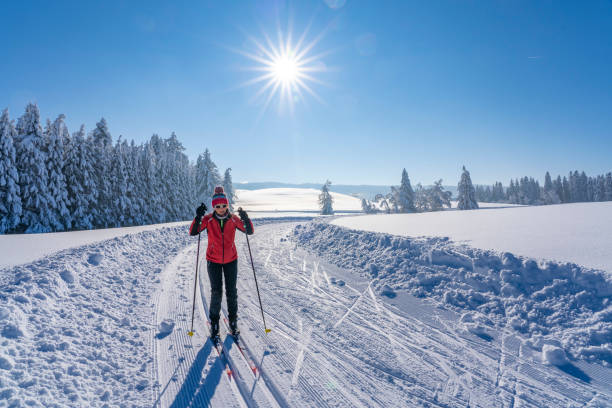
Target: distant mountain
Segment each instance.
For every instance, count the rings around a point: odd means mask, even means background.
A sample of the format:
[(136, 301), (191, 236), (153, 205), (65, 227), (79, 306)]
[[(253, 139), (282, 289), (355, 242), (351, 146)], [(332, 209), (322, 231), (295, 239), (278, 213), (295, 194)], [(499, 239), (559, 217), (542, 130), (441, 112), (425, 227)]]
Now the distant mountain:
[[(378, 185), (336, 185), (332, 184), (330, 190), (334, 192), (350, 195), (360, 198), (365, 198), (372, 201), (376, 194), (386, 194), (390, 192), (390, 186)], [(254, 190), (269, 188), (308, 188), (321, 189), (322, 185), (321, 183), (305, 183), (297, 184), (277, 182), (251, 182), (247, 183), (234, 183), (235, 189)], [(457, 193), (457, 186), (444, 186), (444, 188), (450, 191), (455, 197)]]

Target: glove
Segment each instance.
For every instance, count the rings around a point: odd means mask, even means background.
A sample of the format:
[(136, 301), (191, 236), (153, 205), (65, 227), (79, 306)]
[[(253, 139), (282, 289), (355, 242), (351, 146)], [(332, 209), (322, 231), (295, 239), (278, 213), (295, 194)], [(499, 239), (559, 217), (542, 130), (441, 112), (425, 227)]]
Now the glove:
[(204, 203), (200, 203), (202, 204), (196, 209), (196, 217), (202, 217), (206, 214), (207, 208), (205, 204)]
[(243, 222), (248, 223), (249, 218), (247, 213), (241, 208), (239, 208), (238, 211), (240, 217)]

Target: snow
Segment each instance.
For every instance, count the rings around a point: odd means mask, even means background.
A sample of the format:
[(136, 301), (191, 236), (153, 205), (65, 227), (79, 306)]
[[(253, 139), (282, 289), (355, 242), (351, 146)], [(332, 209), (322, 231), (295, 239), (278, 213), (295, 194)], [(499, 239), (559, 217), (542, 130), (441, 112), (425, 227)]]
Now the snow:
[[(152, 344), (159, 329), (151, 324), (154, 316), (150, 298), (159, 288), (161, 267), (190, 241), (184, 225), (160, 227), (138, 232), (128, 229), (110, 240), (90, 243), (49, 255), (32, 263), (0, 269), (0, 388), (0, 406), (18, 406), (120, 406), (128, 400), (133, 407), (150, 407), (154, 398), (151, 381), (154, 376), (154, 362), (151, 354)], [(77, 232), (63, 234), (63, 242), (90, 241), (93, 237)], [(171, 324), (167, 322), (161, 328), (163, 332), (171, 332)], [(26, 235), (31, 240), (37, 243), (37, 235)]]
[[(188, 226), (189, 222), (180, 222), (176, 223), (158, 224), (134, 227), (114, 228), (82, 231), (32, 234), (18, 234), (0, 235), (0, 268), (26, 263), (63, 250), (127, 235), (164, 228), (171, 226)], [(96, 265), (100, 263), (99, 254), (90, 254), (89, 263)]]
[(565, 365), (569, 363), (566, 356), (564, 350), (559, 347), (547, 344), (543, 346), (542, 354), (544, 362), (553, 365), (557, 366), (561, 366)]
[[(538, 261), (507, 252), (500, 253), (459, 244), (443, 237), (417, 238), (346, 229), (328, 222), (332, 219), (296, 209), (285, 210), (290, 217), (258, 218), (249, 240), (267, 326), (273, 331), (265, 333), (245, 236), (237, 235), (238, 264), (239, 322), (246, 349), (244, 357), (227, 334), (227, 324), (221, 327), (231, 376), (208, 339), (206, 320), (210, 289), (202, 250), (207, 244), (206, 235), (202, 236), (194, 318), (194, 337), (189, 336), (198, 238), (188, 236), (186, 223), (97, 231), (0, 237), (1, 258), (11, 258), (0, 270), (0, 406), (246, 407), (413, 407), (612, 406), (611, 332), (612, 283), (603, 272), (574, 264)], [(499, 213), (522, 208), (438, 212), (439, 217), (448, 214)], [(38, 249), (51, 236), (55, 246)], [(249, 360), (259, 367), (253, 373)], [(19, 250), (16, 239), (27, 249)], [(28, 248), (35, 253), (25, 258)], [(367, 216), (346, 218), (355, 221)]]
[(522, 207), (495, 208), (465, 211), (448, 211), (432, 213), (379, 215), (367, 215), (356, 217), (346, 217), (335, 219), (333, 224), (347, 228), (384, 233), (408, 237), (447, 237), (458, 243), (465, 243), (478, 248), (510, 252), (514, 254), (535, 258), (576, 263), (583, 266), (601, 269), (612, 273), (612, 202), (601, 202)]
[(313, 222), (303, 227), (299, 226), (294, 229), (295, 240), (302, 247), (310, 248), (316, 254), (341, 267), (354, 269), (370, 277), (381, 294), (389, 292), (389, 286), (396, 290), (404, 289), (416, 296), (436, 299), (447, 307), (460, 313), (471, 312), (477, 315), (464, 315), (463, 322), (467, 330), (482, 337), (491, 337), (484, 326), (494, 329), (512, 329), (517, 335), (521, 334), (537, 349), (552, 341), (558, 341), (575, 358), (598, 362), (607, 365), (612, 365), (612, 275), (570, 263), (540, 262), (506, 252), (502, 253), (465, 246), (459, 246), (445, 238), (408, 238), (373, 232), (350, 230), (324, 222)]
[[(321, 192), (320, 190), (305, 188), (267, 188), (269, 189), (249, 190), (245, 190), (239, 189), (235, 191), (238, 197), (235, 207), (242, 207), (246, 210), (251, 211), (313, 211), (320, 212), (318, 197)], [(356, 211), (361, 212), (361, 199), (348, 195), (339, 193), (331, 192), (333, 200), (333, 208), (335, 212)]]

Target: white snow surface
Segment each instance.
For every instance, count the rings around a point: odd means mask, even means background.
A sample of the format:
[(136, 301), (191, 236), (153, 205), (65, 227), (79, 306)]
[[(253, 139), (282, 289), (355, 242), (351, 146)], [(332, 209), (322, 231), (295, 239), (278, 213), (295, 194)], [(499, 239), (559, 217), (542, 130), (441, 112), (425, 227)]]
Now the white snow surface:
[[(71, 247), (29, 263), (0, 268), (0, 407), (392, 407), (583, 407), (612, 407), (612, 370), (604, 366), (610, 336), (609, 283), (598, 273), (572, 265), (551, 264), (545, 266), (507, 254), (501, 259), (481, 249), (462, 252), (444, 238), (418, 240), (368, 232), (351, 231), (324, 222), (288, 218), (255, 221), (255, 234), (249, 238), (269, 335), (265, 331), (244, 234), (237, 234), (238, 264), (239, 320), (246, 351), (243, 357), (222, 323), (223, 344), (228, 360), (219, 357), (209, 341), (206, 320), (210, 292), (203, 253), (208, 240), (202, 235), (193, 337), (189, 336), (198, 237), (188, 237), (186, 225), (170, 226), (79, 245), (80, 233), (71, 238)], [(504, 324), (503, 307), (519, 325)], [(536, 268), (545, 276), (533, 280), (528, 273)]]
[(519, 257), (507, 252), (502, 253), (457, 245), (446, 238), (409, 238), (379, 233), (351, 230), (321, 221), (296, 227), (294, 234), (296, 242), (336, 265), (360, 271), (374, 280), (381, 294), (390, 292), (388, 288), (405, 289), (415, 296), (436, 299), (462, 315), (466, 330), (486, 339), (493, 338), (487, 330), (502, 329), (523, 334), (532, 346), (539, 350), (544, 343), (563, 346), (573, 357), (597, 362), (608, 366), (612, 365), (612, 275), (605, 272), (582, 267), (572, 263), (538, 262), (534, 259)]
[(453, 241), (479, 248), (510, 252), (514, 254), (535, 258), (577, 263), (584, 266), (612, 272), (612, 202), (600, 202), (521, 207), (493, 208), (464, 211), (449, 211), (413, 214), (368, 215), (334, 219), (333, 224), (352, 229), (385, 233), (409, 237), (448, 237)]
[(94, 243), (129, 234), (133, 234), (173, 226), (188, 225), (188, 222), (159, 224), (131, 227), (65, 232), (30, 234), (12, 234), (4, 235), (0, 234), (0, 268), (30, 262), (62, 250), (81, 246), (90, 243)]
[[(320, 190), (305, 188), (267, 188), (269, 189), (248, 190), (236, 189), (238, 199), (235, 204), (235, 208), (240, 206), (249, 211), (320, 211), (318, 197), (321, 192)], [(345, 194), (332, 192), (331, 195), (334, 200), (333, 207), (334, 211), (338, 212), (349, 211), (361, 211), (361, 199)]]

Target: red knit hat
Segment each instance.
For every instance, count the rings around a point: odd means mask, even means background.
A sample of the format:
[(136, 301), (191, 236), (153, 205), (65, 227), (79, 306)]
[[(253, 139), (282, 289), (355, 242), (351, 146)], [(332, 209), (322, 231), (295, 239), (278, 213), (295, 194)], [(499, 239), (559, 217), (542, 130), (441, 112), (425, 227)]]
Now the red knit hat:
[(229, 205), (229, 202), (222, 186), (216, 186), (214, 192), (214, 194), (212, 198), (212, 206), (214, 207), (219, 204), (224, 204)]

